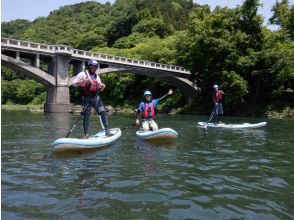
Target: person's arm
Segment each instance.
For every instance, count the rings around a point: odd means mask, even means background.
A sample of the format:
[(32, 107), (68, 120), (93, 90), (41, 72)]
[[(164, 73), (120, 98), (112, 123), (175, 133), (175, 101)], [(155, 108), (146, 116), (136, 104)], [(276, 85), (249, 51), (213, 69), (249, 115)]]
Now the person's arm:
[(137, 110), (136, 115), (136, 125), (139, 125), (140, 123), (139, 116), (140, 118), (140, 110)]
[(169, 92), (157, 100), (162, 100), (163, 99), (169, 95), (173, 94), (173, 90), (171, 89), (170, 88)]
[(215, 97), (215, 93), (213, 96), (213, 101), (216, 106), (217, 103)]
[(139, 107), (136, 112), (136, 125), (139, 125), (140, 123), (140, 119), (139, 121), (141, 110), (141, 102), (139, 106)]
[(98, 74), (97, 75), (96, 80), (101, 86), (101, 90), (99, 91), (103, 91), (106, 86), (104, 83), (103, 84)]
[(88, 80), (84, 72), (79, 73), (75, 78), (74, 77), (73, 83), (72, 85), (76, 87), (81, 86), (86, 84)]

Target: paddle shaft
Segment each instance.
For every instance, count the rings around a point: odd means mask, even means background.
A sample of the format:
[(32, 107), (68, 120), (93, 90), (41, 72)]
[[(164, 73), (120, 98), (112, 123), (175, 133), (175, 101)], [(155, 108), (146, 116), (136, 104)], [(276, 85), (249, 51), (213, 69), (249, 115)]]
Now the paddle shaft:
[(120, 130), (124, 130), (129, 128), (132, 128), (138, 125), (134, 124), (131, 124), (131, 125), (125, 127)]
[[(83, 109), (83, 110), (80, 114), (80, 116), (83, 116), (88, 109), (93, 103), (93, 101), (97, 98), (98, 92), (97, 92), (95, 96), (92, 98), (91, 102), (87, 105), (85, 109)], [(71, 133), (74, 129), (81, 119), (83, 117), (79, 117), (74, 124), (74, 125), (69, 131), (66, 136), (67, 139)]]
[(214, 116), (215, 109), (215, 107), (211, 113), (209, 120), (206, 122), (208, 123), (212, 120)]
[(203, 127), (206, 128), (207, 128), (209, 122), (213, 119), (215, 110), (216, 107), (214, 105), (213, 111), (212, 111), (209, 119)]

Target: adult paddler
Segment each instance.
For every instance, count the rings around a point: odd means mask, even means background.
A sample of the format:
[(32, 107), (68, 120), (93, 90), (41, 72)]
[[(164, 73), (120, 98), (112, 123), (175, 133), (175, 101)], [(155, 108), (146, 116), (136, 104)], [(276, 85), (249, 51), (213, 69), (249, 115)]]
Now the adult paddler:
[(86, 70), (81, 72), (77, 75), (73, 81), (73, 86), (80, 87), (80, 91), (82, 95), (83, 115), (83, 119), (84, 139), (89, 137), (88, 131), (90, 114), (92, 106), (99, 115), (100, 115), (103, 126), (104, 127), (106, 136), (111, 136), (110, 128), (109, 127), (105, 109), (101, 99), (98, 93), (103, 90), (106, 86), (101, 81), (99, 76), (95, 73), (99, 65), (97, 61), (92, 59), (88, 61)]
[(222, 105), (223, 97), (224, 93), (223, 90), (220, 90), (218, 85), (215, 84), (213, 87), (214, 88), (214, 92), (213, 99), (215, 106), (214, 105), (214, 110), (213, 119), (214, 123), (220, 123), (221, 114), (222, 116), (223, 114), (223, 109)]
[(152, 95), (150, 91), (148, 91), (148, 90), (144, 92), (144, 101), (140, 103), (138, 109), (136, 113), (136, 125), (139, 125), (140, 121), (139, 122), (140, 114), (142, 114), (142, 126), (144, 131), (154, 130), (158, 130), (158, 126), (156, 122), (154, 121), (155, 111), (156, 108), (160, 101), (169, 95), (170, 95), (174, 92), (173, 91), (171, 88), (168, 93), (162, 97), (158, 99), (152, 99)]

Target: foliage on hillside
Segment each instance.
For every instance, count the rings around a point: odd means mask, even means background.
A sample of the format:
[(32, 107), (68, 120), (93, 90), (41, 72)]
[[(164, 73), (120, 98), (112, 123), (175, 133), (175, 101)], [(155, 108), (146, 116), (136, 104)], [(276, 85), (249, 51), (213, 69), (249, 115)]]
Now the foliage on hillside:
[[(277, 31), (272, 31), (263, 26), (263, 17), (256, 12), (260, 4), (259, 0), (245, 0), (242, 5), (232, 9), (216, 7), (212, 12), (207, 5), (198, 5), (189, 0), (166, 0), (162, 1), (150, 0), (117, 0), (113, 5), (109, 3), (103, 4), (91, 1), (63, 7), (50, 13), (48, 17), (41, 17), (31, 22), (22, 19), (2, 23), (2, 36), (39, 42), (70, 45), (77, 48), (110, 54), (184, 66), (192, 72), (191, 79), (202, 89), (200, 97), (195, 97), (195, 102), (192, 106), (193, 110), (205, 112), (211, 108), (212, 85), (218, 83), (225, 92), (225, 111), (231, 113), (245, 113), (250, 114), (263, 113), (269, 110), (288, 107), (293, 108), (294, 98), (294, 24), (294, 6), (285, 0), (276, 3), (273, 7), (273, 16), (269, 22), (280, 26)], [(167, 92), (169, 85), (159, 80), (129, 73), (124, 74), (111, 74), (103, 75), (102, 79), (108, 86), (103, 95), (106, 102), (110, 104), (121, 105), (134, 104), (141, 100), (143, 89), (151, 89), (157, 98)], [(1, 71), (5, 86), (2, 86), (2, 103), (9, 102), (17, 103), (21, 100), (12, 99), (8, 92), (10, 85), (15, 85), (13, 81), (21, 79), (17, 73), (12, 72), (4, 66)], [(25, 103), (34, 102), (42, 102), (45, 89), (41, 90), (31, 88), (26, 92), (35, 93), (36, 98), (22, 98), (21, 102)], [(178, 91), (175, 99), (166, 100), (166, 105), (177, 107), (183, 106), (183, 95)], [(78, 92), (71, 88), (71, 101), (76, 103), (80, 102)]]

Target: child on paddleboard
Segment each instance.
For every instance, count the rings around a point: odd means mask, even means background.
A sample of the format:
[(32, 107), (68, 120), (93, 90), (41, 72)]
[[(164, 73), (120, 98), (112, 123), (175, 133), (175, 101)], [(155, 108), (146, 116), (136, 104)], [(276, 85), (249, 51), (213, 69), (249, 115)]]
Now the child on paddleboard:
[(173, 94), (173, 90), (171, 88), (168, 93), (162, 97), (158, 99), (153, 99), (152, 101), (152, 96), (151, 92), (147, 90), (147, 91), (144, 92), (144, 99), (146, 99), (142, 102), (140, 104), (136, 113), (136, 125), (139, 125), (140, 121), (139, 123), (140, 112), (142, 115), (142, 126), (144, 131), (154, 130), (158, 130), (158, 126), (156, 122), (154, 120), (155, 110), (160, 101), (169, 95)]

